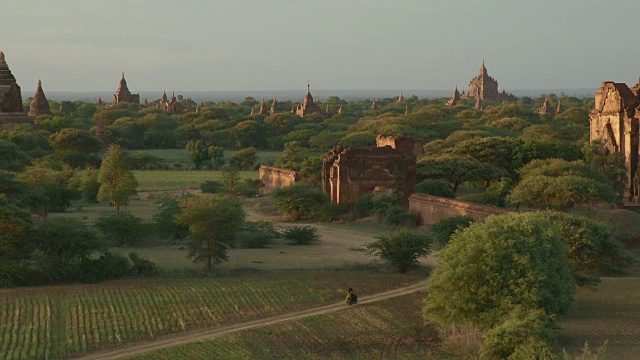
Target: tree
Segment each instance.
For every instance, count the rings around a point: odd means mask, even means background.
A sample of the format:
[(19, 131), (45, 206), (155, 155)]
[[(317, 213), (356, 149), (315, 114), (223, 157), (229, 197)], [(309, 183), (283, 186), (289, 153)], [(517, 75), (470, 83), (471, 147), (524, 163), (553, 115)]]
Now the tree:
[(184, 198), (181, 202), (181, 213), (176, 215), (176, 219), (179, 224), (183, 224), (189, 226), (189, 234), (187, 238), (188, 256), (198, 263), (204, 263), (206, 273), (211, 273), (215, 264), (228, 260), (227, 252), (230, 245), (234, 243), (236, 235), (244, 222), (246, 215), (240, 203), (233, 198), (216, 195), (201, 196)]
[(126, 164), (126, 156), (119, 145), (111, 145), (102, 161), (98, 178), (100, 185), (98, 196), (98, 201), (107, 201), (114, 206), (115, 214), (119, 213), (121, 205), (126, 205), (130, 197), (136, 194), (138, 184), (132, 172), (127, 169)]
[(204, 162), (209, 161), (210, 157), (208, 149), (202, 140), (196, 141), (189, 141), (186, 146), (186, 149), (189, 153), (191, 160), (194, 164), (196, 169), (199, 170)]
[(511, 191), (507, 197), (508, 201), (515, 204), (523, 204), (531, 206), (541, 206), (548, 209), (563, 209), (595, 203), (607, 202), (612, 203), (618, 199), (611, 182), (601, 173), (591, 168), (582, 161), (568, 161), (560, 159), (546, 159), (544, 160), (534, 160), (519, 170), (519, 174), (522, 179)]
[(35, 248), (32, 235), (30, 236), (33, 227), (30, 213), (17, 205), (3, 194), (0, 194), (0, 287), (6, 287), (19, 285), (28, 283), (29, 279), (29, 262)]
[(79, 219), (73, 218), (53, 218), (41, 224), (36, 230), (34, 235), (37, 247), (42, 252), (43, 258), (39, 263), (42, 268), (44, 274), (54, 279), (66, 281), (73, 280), (80, 280), (81, 273), (79, 270), (83, 261), (88, 261), (93, 253), (104, 249), (104, 244), (90, 228), (83, 222)]
[(390, 233), (388, 236), (381, 235), (376, 237), (377, 241), (364, 245), (367, 249), (367, 255), (378, 257), (393, 267), (394, 271), (400, 273), (405, 273), (412, 267), (418, 264), (418, 258), (429, 256), (432, 239), (427, 235), (410, 232), (405, 229)]
[(536, 215), (549, 220), (558, 227), (559, 232), (569, 249), (568, 260), (574, 274), (576, 286), (592, 288), (600, 283), (600, 275), (605, 274), (619, 274), (627, 267), (638, 261), (631, 253), (624, 248), (622, 244), (615, 239), (610, 228), (602, 222), (582, 217), (555, 211), (536, 212)]
[(328, 195), (305, 184), (298, 183), (291, 186), (276, 189), (273, 194), (274, 203), (282, 213), (291, 216), (293, 220), (308, 219), (318, 216), (323, 205), (330, 202)]
[(237, 193), (240, 189), (239, 188), (241, 185), (241, 179), (239, 171), (235, 167), (228, 165), (222, 167), (221, 172), (221, 181), (223, 189), (229, 194), (233, 195)]
[(184, 239), (187, 235), (189, 230), (187, 226), (183, 224), (178, 224), (175, 219), (175, 216), (180, 213), (180, 203), (177, 199), (169, 195), (165, 194), (156, 201), (156, 209), (153, 215), (153, 221), (155, 230), (158, 235), (169, 238), (174, 241), (179, 241)]
[(44, 163), (40, 163), (26, 168), (17, 178), (26, 185), (26, 202), (31, 207), (32, 211), (36, 213), (42, 218), (46, 218), (49, 212), (60, 212), (64, 211), (70, 207), (73, 200), (79, 200), (81, 196), (80, 191), (69, 187), (69, 179), (73, 176), (73, 172), (68, 169), (57, 170), (51, 168)]
[(212, 166), (213, 170), (217, 170), (224, 166), (225, 162), (224, 154), (224, 150), (222, 147), (216, 146), (209, 146), (207, 150), (209, 157), (210, 158), (212, 162)]
[(104, 238), (113, 245), (122, 246), (136, 246), (145, 234), (143, 220), (130, 212), (124, 211), (126, 212), (104, 214), (95, 220), (95, 225), (102, 233)]
[(245, 170), (252, 169), (257, 159), (255, 146), (243, 149), (239, 150), (231, 156), (230, 164), (236, 168)]
[(31, 162), (31, 158), (15, 144), (11, 142), (3, 140), (0, 140), (0, 170), (15, 171), (21, 171)]
[(98, 160), (96, 154), (102, 149), (102, 143), (93, 133), (86, 130), (74, 128), (64, 128), (57, 133), (52, 135), (49, 139), (50, 144), (56, 153), (60, 155), (64, 162), (70, 166), (75, 168), (84, 167), (88, 164), (92, 165), (96, 164)]
[(493, 216), (480, 223), (474, 223), (469, 227), (452, 235), (448, 245), (440, 253), (440, 267), (432, 273), (427, 289), (429, 295), (425, 300), (423, 311), (424, 316), (442, 325), (472, 323), (486, 330), (503, 321), (506, 316), (519, 306), (528, 309), (541, 309), (548, 315), (561, 315), (566, 313), (574, 303), (575, 284), (568, 263), (568, 250), (557, 228), (552, 222), (533, 213)]
[(425, 179), (440, 180), (438, 179), (446, 180), (454, 194), (457, 190), (458, 186), (468, 181), (482, 181), (486, 183), (492, 180), (500, 178), (504, 173), (501, 169), (489, 164), (481, 162), (471, 157), (452, 157), (447, 155), (436, 158), (426, 159), (418, 163), (417, 171), (420, 178)]

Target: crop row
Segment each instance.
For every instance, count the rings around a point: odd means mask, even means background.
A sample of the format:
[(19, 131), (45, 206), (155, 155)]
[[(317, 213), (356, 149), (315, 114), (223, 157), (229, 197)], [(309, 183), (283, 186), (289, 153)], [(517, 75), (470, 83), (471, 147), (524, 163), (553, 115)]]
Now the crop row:
[(316, 274), (303, 272), (214, 279), (158, 279), (119, 281), (102, 284), (49, 287), (0, 291), (0, 359), (32, 359), (63, 358), (136, 341), (152, 339), (165, 334), (178, 333), (199, 328), (208, 328), (253, 320), (336, 302), (341, 300), (348, 287), (356, 287), (360, 294), (375, 293), (413, 281), (418, 278), (386, 274), (328, 273)]
[(135, 356), (128, 360), (221, 358), (228, 359), (264, 359), (287, 358), (323, 359), (338, 358), (436, 358), (437, 336), (433, 327), (422, 322), (420, 307), (424, 293), (415, 293), (375, 304), (364, 306), (360, 305), (337, 312), (245, 331), (202, 342), (182, 345)]

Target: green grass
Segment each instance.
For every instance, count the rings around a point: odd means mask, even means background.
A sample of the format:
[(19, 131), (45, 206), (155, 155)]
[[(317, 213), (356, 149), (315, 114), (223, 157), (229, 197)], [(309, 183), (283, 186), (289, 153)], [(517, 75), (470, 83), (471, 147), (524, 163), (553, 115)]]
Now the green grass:
[(566, 319), (560, 320), (559, 325), (562, 329), (559, 338), (561, 345), (567, 349), (571, 354), (579, 354), (586, 341), (592, 349), (597, 348), (607, 341), (607, 352), (610, 359), (637, 359), (640, 352), (640, 279), (636, 278), (622, 279), (604, 279), (596, 291), (580, 290), (577, 296), (577, 306)]
[(424, 293), (416, 293), (368, 305), (358, 305), (342, 311), (320, 316), (316, 316), (240, 332), (205, 341), (176, 346), (139, 355), (128, 359), (135, 360), (146, 360), (157, 359), (165, 360), (179, 359), (192, 360), (209, 358), (230, 359), (381, 359), (385, 358), (406, 359), (442, 359), (442, 354), (438, 354), (436, 349), (438, 345), (437, 334), (432, 325), (423, 322), (419, 313)]
[[(193, 164), (190, 159), (189, 153), (184, 149), (159, 149), (157, 150), (132, 150), (132, 152), (140, 152), (152, 155), (164, 159), (170, 168), (174, 168), (174, 164), (180, 164), (180, 168), (185, 169), (193, 168)], [(262, 163), (269, 164), (273, 163), (276, 159), (282, 155), (282, 151), (268, 151), (258, 150), (256, 154), (257, 156), (257, 163)], [(234, 151), (225, 151), (225, 159), (229, 160)]]
[(417, 275), (379, 274), (348, 272), (297, 272), (287, 271), (244, 276), (213, 278), (167, 279), (157, 278), (113, 281), (92, 285), (76, 285), (0, 290), (0, 359), (63, 359), (106, 348), (192, 330), (235, 324), (335, 303), (342, 300), (347, 288), (356, 286), (360, 294), (371, 294), (410, 284), (420, 279)]
[[(176, 170), (137, 170), (133, 172), (139, 184), (138, 191), (167, 190), (198, 189), (202, 183), (208, 180), (219, 180), (222, 172), (211, 170), (175, 171)], [(259, 171), (240, 171), (241, 178), (246, 179), (259, 179)]]

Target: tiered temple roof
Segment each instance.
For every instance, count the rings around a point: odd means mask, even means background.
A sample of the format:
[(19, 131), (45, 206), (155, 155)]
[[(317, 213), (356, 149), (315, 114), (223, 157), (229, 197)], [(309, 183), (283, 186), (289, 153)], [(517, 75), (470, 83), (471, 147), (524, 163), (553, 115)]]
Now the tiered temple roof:
[(5, 54), (0, 50), (0, 128), (8, 127), (33, 121), (24, 112), (20, 87), (17, 83), (15, 78), (12, 74), (5, 59)]
[(324, 113), (318, 105), (314, 101), (312, 96), (310, 92), (310, 86), (308, 83), (308, 89), (307, 93), (304, 98), (302, 104), (298, 105), (295, 109), (295, 114), (302, 117), (308, 114), (316, 113), (319, 114), (324, 115)]
[(461, 99), (460, 93), (459, 92), (457, 86), (456, 87), (451, 98), (445, 105), (448, 106), (455, 106)]
[(127, 84), (125, 79), (124, 72), (122, 72), (122, 76), (118, 87), (113, 97), (113, 105), (115, 106), (122, 102), (126, 102), (131, 103), (140, 104), (140, 98), (139, 94), (132, 94), (128, 88)]
[(41, 85), (41, 81), (39, 79), (36, 92), (31, 103), (30, 108), (28, 115), (35, 117), (43, 115), (51, 115), (52, 113), (48, 102), (44, 93)]

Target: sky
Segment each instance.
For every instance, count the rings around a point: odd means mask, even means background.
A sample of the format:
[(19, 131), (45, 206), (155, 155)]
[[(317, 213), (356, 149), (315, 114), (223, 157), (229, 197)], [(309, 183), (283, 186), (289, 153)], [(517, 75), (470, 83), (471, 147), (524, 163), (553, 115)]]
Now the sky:
[(123, 70), (131, 91), (180, 91), (305, 90), (308, 81), (313, 89), (422, 89), (437, 90), (459, 88), (464, 90), (484, 60), (490, 75), (499, 81), (500, 90), (596, 88), (605, 80), (635, 84), (640, 74), (640, 47), (635, 41), (640, 5), (638, 0), (335, 0), (109, 0), (10, 0), (0, 4), (0, 48), (23, 91), (35, 90), (38, 79), (42, 80), (45, 91), (92, 91), (115, 90)]

